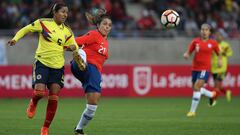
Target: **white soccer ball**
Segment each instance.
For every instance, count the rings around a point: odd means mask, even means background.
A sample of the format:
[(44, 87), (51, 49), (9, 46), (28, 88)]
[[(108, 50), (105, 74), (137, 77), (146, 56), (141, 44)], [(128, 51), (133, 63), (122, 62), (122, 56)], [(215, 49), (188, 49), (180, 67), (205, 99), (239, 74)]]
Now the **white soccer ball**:
[(167, 28), (172, 28), (176, 27), (179, 23), (180, 22), (180, 18), (179, 14), (175, 11), (171, 9), (167, 9), (169, 10), (164, 11), (161, 16), (161, 21), (162, 25), (163, 25)]

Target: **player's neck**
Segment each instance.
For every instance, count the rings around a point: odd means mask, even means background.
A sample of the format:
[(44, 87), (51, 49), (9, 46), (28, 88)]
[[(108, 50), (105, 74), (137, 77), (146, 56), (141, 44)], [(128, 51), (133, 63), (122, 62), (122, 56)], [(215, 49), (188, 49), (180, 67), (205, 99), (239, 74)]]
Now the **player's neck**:
[(57, 21), (54, 17), (53, 19), (54, 21), (58, 26), (62, 25), (62, 23)]
[(205, 42), (209, 40), (209, 38), (201, 38), (201, 40)]
[(98, 28), (97, 30), (102, 36), (103, 37), (106, 39), (107, 39), (107, 35), (102, 34), (102, 33)]

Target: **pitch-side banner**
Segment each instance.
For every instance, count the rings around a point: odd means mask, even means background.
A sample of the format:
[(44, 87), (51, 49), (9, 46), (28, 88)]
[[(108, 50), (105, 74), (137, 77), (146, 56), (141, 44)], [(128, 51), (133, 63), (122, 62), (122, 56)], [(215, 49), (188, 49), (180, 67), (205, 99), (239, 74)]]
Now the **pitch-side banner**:
[[(169, 65), (165, 66), (161, 65), (105, 65), (102, 76), (102, 92), (103, 96), (126, 97), (156, 97), (160, 96), (164, 97), (187, 96), (191, 96), (192, 92), (191, 87), (192, 87), (191, 78), (191, 67), (186, 65)], [(0, 66), (0, 98), (14, 97), (27, 97), (31, 96), (32, 92), (32, 66)], [(83, 96), (84, 92), (81, 86), (81, 84), (72, 74), (69, 66), (65, 66), (64, 87), (61, 91), (61, 97), (76, 97)], [(224, 81), (222, 85), (228, 89), (232, 90), (233, 95), (240, 95), (240, 65), (231, 65)], [(213, 81), (211, 76), (208, 83), (206, 86), (208, 89), (212, 89), (213, 85)]]

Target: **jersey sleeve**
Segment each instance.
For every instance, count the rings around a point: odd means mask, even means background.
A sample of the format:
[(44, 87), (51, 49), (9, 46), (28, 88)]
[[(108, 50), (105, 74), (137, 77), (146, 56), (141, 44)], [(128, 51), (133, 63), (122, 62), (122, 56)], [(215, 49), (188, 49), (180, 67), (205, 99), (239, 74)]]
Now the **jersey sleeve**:
[(75, 40), (74, 35), (71, 29), (70, 31), (69, 29), (70, 33), (65, 42), (64, 47), (65, 48), (67, 48), (71, 45), (75, 45), (78, 50), (78, 46)]
[(228, 57), (232, 56), (233, 53), (231, 48), (229, 44), (227, 42), (227, 46), (224, 51), (225, 51), (226, 56)]
[(93, 32), (89, 32), (84, 35), (79, 37), (78, 37), (75, 39), (78, 45), (81, 46), (85, 46), (89, 44), (92, 44), (95, 40), (95, 34)]
[(189, 45), (188, 51), (190, 55), (194, 50), (195, 48), (195, 40), (192, 40), (190, 44)]
[(34, 23), (29, 24), (18, 31), (14, 37), (13, 40), (17, 41), (23, 37), (25, 35), (30, 32), (41, 32), (42, 30), (42, 28), (40, 24), (40, 20), (39, 19), (33, 22)]

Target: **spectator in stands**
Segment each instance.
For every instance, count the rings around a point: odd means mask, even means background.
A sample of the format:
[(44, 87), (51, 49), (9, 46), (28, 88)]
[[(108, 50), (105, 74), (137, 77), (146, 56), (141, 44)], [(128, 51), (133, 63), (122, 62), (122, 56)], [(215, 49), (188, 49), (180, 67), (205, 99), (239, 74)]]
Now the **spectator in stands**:
[(111, 18), (116, 29), (124, 29), (126, 22), (127, 16), (125, 7), (123, 1), (113, 1), (112, 5), (112, 9), (115, 9), (113, 10), (112, 10), (110, 14), (111, 16)]
[(189, 17), (191, 18), (187, 18), (189, 19), (185, 22), (184, 29), (185, 30), (187, 35), (189, 36), (194, 35), (196, 36), (198, 32), (198, 27), (196, 23), (192, 17)]
[(149, 11), (145, 9), (145, 10), (142, 11), (142, 15), (141, 17), (137, 22), (137, 27), (141, 30), (153, 30), (155, 28), (156, 22), (151, 14), (151, 11)]
[[(201, 0), (187, 0), (187, 2), (180, 0), (132, 0), (128, 1), (124, 0), (73, 0), (71, 1), (66, 1), (70, 7), (75, 10), (69, 12), (69, 25), (80, 30), (87, 29), (91, 26), (85, 27), (81, 26), (86, 24), (86, 20), (81, 21), (82, 24), (75, 24), (76, 20), (80, 20), (82, 15), (76, 13), (76, 12), (89, 10), (94, 7), (104, 7), (111, 16), (114, 24), (113, 31), (119, 33), (119, 30), (134, 30), (137, 26), (137, 22), (133, 18), (128, 15), (126, 8), (126, 3), (134, 2), (140, 4), (149, 10), (153, 10), (157, 14), (160, 20), (161, 13), (165, 10), (169, 8), (173, 9), (179, 12), (181, 18), (181, 22), (175, 30), (181, 31), (186, 30), (188, 36), (189, 34), (189, 29), (184, 28), (185, 25), (186, 27), (189, 20), (193, 24), (194, 20), (199, 29), (202, 23), (207, 22), (217, 28), (223, 28), (227, 32), (231, 31), (229, 36), (234, 38), (238, 38), (237, 33), (239, 33), (239, 27), (235, 27), (229, 31), (229, 23), (239, 26), (240, 22), (239, 16), (240, 12), (239, 8), (240, 4), (237, 0), (231, 0), (222, 2), (222, 0), (207, 1), (207, 0), (199, 1)], [(11, 29), (18, 28), (22, 27), (36, 19), (36, 16), (42, 16), (46, 14), (45, 10), (49, 4), (52, 0), (38, 0), (34, 1), (30, 0), (0, 0), (0, 23), (0, 29)], [(53, 0), (55, 1), (64, 1), (62, 0)]]

